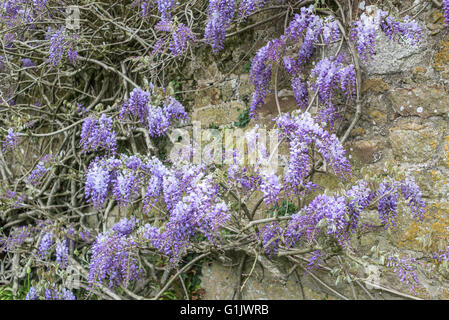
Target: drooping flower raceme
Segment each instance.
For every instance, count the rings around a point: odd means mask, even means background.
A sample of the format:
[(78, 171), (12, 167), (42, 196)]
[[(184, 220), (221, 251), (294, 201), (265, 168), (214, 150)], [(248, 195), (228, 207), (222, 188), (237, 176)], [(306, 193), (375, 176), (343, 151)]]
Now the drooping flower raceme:
[(399, 41), (400, 36), (404, 39), (409, 40), (412, 45), (416, 44), (420, 40), (421, 36), (421, 29), (417, 22), (413, 20), (411, 20), (409, 16), (405, 16), (402, 22), (397, 20), (387, 12), (383, 11), (379, 11), (380, 27), (381, 29), (390, 40), (395, 40)]
[(162, 106), (156, 105), (152, 105), (150, 100), (153, 92), (146, 92), (136, 87), (130, 94), (130, 98), (123, 103), (120, 113), (120, 118), (131, 117), (139, 121), (141, 125), (147, 127), (151, 137), (158, 137), (164, 135), (167, 131), (169, 127), (175, 120), (179, 120), (187, 118), (187, 114), (183, 106), (175, 98), (168, 96), (162, 97), (158, 97)]
[(267, 0), (243, 0), (240, 2), (239, 11), (239, 17), (243, 22), (250, 15), (256, 11), (263, 8), (267, 2)]
[(254, 86), (254, 91), (251, 102), (250, 109), (250, 115), (254, 117), (256, 109), (262, 106), (269, 91), (269, 84), (271, 79), (272, 69), (272, 62), (279, 62), (285, 49), (285, 44), (282, 39), (275, 39), (268, 42), (265, 46), (258, 50), (252, 62), (250, 72), (250, 81)]
[(275, 222), (270, 224), (265, 225), (259, 232), (260, 237), (262, 241), (264, 249), (265, 249), (265, 253), (271, 257), (276, 255), (278, 251), (279, 246), (281, 243), (281, 239), (282, 229), (279, 224), (279, 223)]
[(377, 30), (381, 29), (390, 40), (398, 39), (398, 36), (409, 40), (412, 45), (416, 44), (421, 38), (421, 28), (416, 22), (411, 20), (408, 16), (405, 17), (403, 22), (397, 20), (386, 12), (379, 9), (375, 14), (369, 15), (362, 13), (359, 20), (354, 23), (354, 27), (351, 32), (351, 40), (355, 43), (362, 61), (366, 62), (370, 60), (375, 53), (375, 39)]
[(54, 243), (54, 235), (52, 231), (49, 231), (44, 234), (40, 243), (39, 250), (39, 254), (41, 258), (45, 258), (48, 254), (51, 247)]
[(223, 49), (224, 42), (226, 33), (226, 29), (229, 27), (231, 20), (234, 16), (235, 10), (235, 0), (209, 0), (208, 14), (209, 18), (205, 28), (205, 33), (204, 38), (206, 42), (212, 47), (212, 51), (215, 53)]
[(127, 286), (130, 281), (137, 280), (142, 274), (142, 270), (138, 264), (137, 255), (138, 243), (135, 238), (130, 234), (133, 230), (135, 226), (132, 222), (127, 222), (122, 220), (110, 230), (97, 236), (97, 237), (91, 249), (92, 254), (89, 269), (88, 279), (90, 289), (99, 283), (108, 283), (109, 287), (115, 287), (119, 285)]
[(309, 147), (313, 143), (323, 158), (333, 169), (336, 174), (342, 177), (350, 173), (350, 164), (346, 157), (346, 152), (337, 137), (321, 127), (311, 116), (308, 112), (296, 116), (292, 116), (288, 114), (283, 114), (276, 118), (276, 122), (283, 132), (290, 145), (290, 157), (286, 174), (284, 180), (289, 189), (293, 190), (298, 189), (305, 185), (304, 180), (307, 176), (311, 168), (311, 161)]
[(116, 150), (116, 134), (112, 128), (112, 117), (108, 117), (104, 114), (102, 114), (99, 119), (92, 116), (85, 119), (82, 126), (81, 133), (81, 137), (80, 144), (84, 152), (96, 151), (101, 150), (105, 150), (114, 154)]
[(399, 280), (405, 284), (410, 285), (410, 291), (414, 293), (416, 287), (420, 287), (420, 283), (417, 276), (416, 271), (417, 269), (415, 265), (417, 263), (416, 259), (410, 259), (400, 258), (396, 256), (392, 255), (387, 258), (386, 266), (393, 269), (393, 272), (397, 273)]
[(77, 54), (74, 46), (76, 41), (67, 35), (65, 30), (62, 26), (59, 30), (53, 32), (50, 28), (49, 31), (52, 34), (47, 37), (50, 39), (49, 56), (49, 62), (51, 66), (55, 66), (59, 65), (62, 61), (66, 53), (70, 62), (73, 63), (77, 60)]
[(385, 181), (379, 185), (377, 192), (377, 197), (379, 197), (378, 204), (378, 211), (381, 222), (385, 225), (385, 229), (396, 226), (397, 206), (398, 198), (399, 196), (398, 191), (398, 187), (397, 183), (389, 183)]
[(424, 218), (425, 209), (426, 205), (422, 198), (422, 193), (419, 187), (411, 176), (407, 176), (401, 183), (401, 192), (404, 199), (408, 201), (408, 204), (411, 209), (411, 211), (414, 215), (414, 218), (418, 218), (422, 221)]
[(442, 1), (444, 16), (445, 22), (448, 27), (449, 27), (449, 0), (444, 0)]
[(187, 50), (187, 46), (189, 42), (195, 41), (196, 37), (193, 33), (188, 27), (181, 23), (176, 24), (172, 21), (166, 20), (161, 20), (155, 27), (156, 30), (166, 32), (168, 33), (168, 35), (159, 40), (158, 44), (154, 50), (153, 49), (153, 54), (161, 50), (164, 43), (168, 43), (168, 46), (173, 57), (179, 56)]
[(5, 151), (14, 149), (14, 147), (19, 143), (20, 137), (19, 139), (19, 134), (16, 132), (15, 132), (13, 128), (9, 128), (6, 136), (4, 141), (2, 143), (2, 151), (5, 152)]
[(59, 240), (56, 244), (56, 260), (62, 268), (65, 268), (68, 264), (68, 257), (69, 251), (67, 239), (62, 239), (64, 240)]
[(112, 179), (113, 175), (106, 162), (107, 161), (95, 161), (90, 164), (86, 174), (85, 187), (85, 197), (87, 201), (93, 203), (94, 207), (98, 208), (102, 206), (108, 195), (110, 187), (110, 183)]

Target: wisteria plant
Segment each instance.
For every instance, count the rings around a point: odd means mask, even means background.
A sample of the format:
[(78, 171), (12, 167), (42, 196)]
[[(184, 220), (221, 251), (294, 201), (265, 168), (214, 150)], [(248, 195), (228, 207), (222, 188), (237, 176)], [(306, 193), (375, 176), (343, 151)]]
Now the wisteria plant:
[[(317, 270), (331, 270), (338, 280), (343, 276), (366, 291), (365, 267), (370, 264), (393, 272), (413, 292), (420, 286), (418, 270), (430, 271), (449, 258), (446, 249), (421, 258), (400, 256), (395, 252), (384, 252), (377, 258), (368, 257), (356, 247), (354, 240), (366, 232), (389, 232), (395, 228), (400, 214), (409, 215), (419, 223), (424, 219), (426, 204), (418, 184), (405, 172), (393, 174), (395, 168), (387, 166), (385, 176), (367, 175), (360, 180), (353, 173), (344, 145), (363, 111), (361, 100), (362, 66), (370, 63), (376, 52), (376, 36), (383, 33), (387, 39), (411, 46), (420, 45), (422, 23), (406, 15), (394, 13), (375, 7), (362, 11), (353, 10), (348, 1), (241, 0), (177, 1), (170, 0), (82, 1), (77, 4), (63, 0), (1, 0), (0, 103), (0, 226), (1, 285), (11, 286), (16, 299), (128, 299), (198, 298), (198, 287), (187, 281), (187, 274), (206, 260), (235, 259), (241, 266), (249, 257), (282, 281), (298, 271), (317, 277)], [(187, 63), (195, 64), (206, 51), (207, 59), (217, 59), (228, 49), (227, 42), (268, 23), (274, 24), (283, 30), (255, 44), (256, 51), (250, 52), (249, 80), (253, 90), (248, 105), (251, 119), (257, 120), (268, 96), (274, 92), (277, 114), (271, 123), (280, 133), (278, 145), (286, 146), (289, 156), (284, 170), (264, 166), (273, 156), (263, 149), (255, 163), (238, 161), (238, 149), (233, 150), (233, 160), (217, 166), (194, 162), (191, 150), (181, 157), (166, 157), (170, 132), (191, 127), (189, 107), (184, 101), (184, 92), (174, 85), (177, 74), (181, 74)], [(281, 73), (287, 77), (298, 107), (292, 113), (284, 110), (278, 98), (278, 79)], [(333, 191), (318, 182), (316, 175), (329, 175), (340, 181), (341, 188)], [(234, 297), (241, 297), (243, 287), (249, 275), (238, 274)], [(444, 0), (440, 8), (449, 24), (449, 1)], [(257, 127), (245, 137), (249, 143), (258, 139)], [(366, 213), (375, 213), (378, 224), (369, 224), (365, 218)], [(29, 284), (25, 296), (16, 293), (25, 282)], [(438, 5), (438, 1), (424, 1), (423, 6)], [(351, 116), (348, 121), (344, 116), (348, 104)]]

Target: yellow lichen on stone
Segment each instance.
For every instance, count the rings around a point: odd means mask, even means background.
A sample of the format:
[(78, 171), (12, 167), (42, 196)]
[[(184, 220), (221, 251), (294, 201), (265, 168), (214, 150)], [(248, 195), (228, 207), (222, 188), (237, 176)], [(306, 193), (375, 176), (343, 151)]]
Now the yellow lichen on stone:
[(399, 246), (402, 247), (413, 249), (423, 250), (429, 252), (437, 252), (448, 247), (449, 231), (449, 203), (445, 202), (436, 202), (429, 207), (424, 215), (424, 221), (413, 221), (404, 233), (402, 240), (399, 242)]
[(380, 78), (372, 78), (374, 79), (369, 79), (365, 80), (362, 84), (362, 93), (367, 92), (365, 91), (370, 91), (378, 93), (381, 92), (386, 91), (389, 89), (389, 85)]
[(435, 53), (434, 58), (434, 62), (433, 66), (436, 71), (444, 71), (448, 69), (449, 59), (449, 41), (440, 41), (440, 50)]

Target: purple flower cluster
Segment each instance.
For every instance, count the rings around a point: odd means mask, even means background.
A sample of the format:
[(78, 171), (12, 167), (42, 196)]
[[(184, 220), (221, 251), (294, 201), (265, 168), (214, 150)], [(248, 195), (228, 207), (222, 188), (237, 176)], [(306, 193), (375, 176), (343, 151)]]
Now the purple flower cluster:
[(20, 247), (27, 238), (31, 235), (29, 226), (22, 226), (13, 229), (4, 243), (3, 248), (4, 251), (8, 251), (9, 252), (14, 250)]
[(61, 267), (64, 268), (68, 265), (68, 255), (69, 251), (67, 239), (63, 239), (65, 240), (59, 240), (56, 244), (56, 262), (58, 262)]
[(234, 16), (235, 10), (235, 0), (209, 0), (209, 4), (208, 11), (209, 19), (206, 25), (204, 38), (206, 42), (212, 47), (212, 52), (216, 53), (222, 49), (225, 41), (226, 30), (229, 26), (231, 21)]
[(282, 114), (276, 118), (276, 122), (283, 132), (290, 144), (290, 157), (287, 171), (284, 180), (286, 184), (289, 188), (298, 190), (304, 184), (304, 180), (311, 169), (311, 162), (309, 146), (313, 143), (323, 158), (333, 169), (336, 174), (342, 177), (350, 173), (350, 166), (349, 162), (345, 156), (346, 152), (337, 137), (324, 129), (313, 119), (309, 113), (303, 113), (296, 116), (292, 116), (288, 114)]
[(25, 67), (29, 67), (27, 68), (33, 67), (35, 66), (34, 62), (30, 59), (28, 58), (24, 58), (23, 57), (22, 62), (24, 66)]
[(130, 235), (135, 226), (133, 222), (122, 220), (110, 230), (97, 236), (97, 237), (91, 249), (92, 253), (89, 271), (88, 280), (90, 287), (95, 287), (96, 284), (108, 281), (111, 288), (120, 285), (127, 286), (129, 282), (139, 279), (143, 274), (138, 262), (137, 250), (138, 248), (138, 243), (134, 237)]
[(323, 263), (323, 259), (324, 255), (322, 251), (320, 250), (316, 250), (314, 251), (313, 251), (308, 260), (308, 263), (306, 269), (307, 271), (311, 270), (316, 269), (318, 268), (319, 264)]
[(393, 272), (397, 273), (399, 280), (404, 283), (410, 286), (410, 291), (415, 293), (415, 288), (420, 286), (420, 284), (416, 272), (416, 266), (413, 264), (416, 264), (416, 259), (406, 259), (404, 258), (400, 259), (397, 257), (392, 255), (387, 258), (387, 262), (386, 266), (393, 269)]
[[(64, 288), (61, 288), (61, 290), (57, 290), (54, 284), (49, 288), (44, 288), (44, 292), (45, 300), (76, 300), (75, 296), (71, 291)], [(34, 289), (33, 296), (36, 299), (28, 299), (31, 300), (38, 300), (38, 296), (36, 294), (36, 290), (33, 288)], [(30, 294), (31, 292), (31, 287), (30, 289)]]
[[(52, 33), (48, 38), (50, 39), (49, 58), (49, 62), (52, 66), (56, 66), (60, 64), (64, 57), (66, 53), (70, 63), (74, 63), (77, 59), (77, 55), (76, 51), (74, 47), (74, 41), (66, 34), (65, 30), (62, 26), (60, 29)], [(53, 31), (50, 28), (49, 33)]]
[(415, 44), (421, 39), (421, 28), (416, 22), (411, 20), (408, 16), (405, 17), (403, 22), (398, 21), (393, 17), (384, 11), (380, 10), (376, 14), (370, 15), (362, 14), (359, 20), (354, 23), (354, 27), (351, 31), (351, 40), (356, 43), (357, 48), (362, 60), (366, 62), (375, 54), (375, 43), (376, 31), (380, 28), (390, 40), (399, 39), (398, 35), (410, 41), (411, 44)]
[[(171, 12), (173, 9), (176, 3), (175, 0), (156, 0), (157, 6), (163, 20), (170, 19), (171, 17)], [(147, 7), (148, 7), (148, 5), (144, 6)]]
[(388, 12), (380, 11), (379, 13), (380, 23), (380, 27), (387, 37), (391, 40), (397, 39), (399, 42), (400, 36), (405, 39), (409, 40), (412, 45), (416, 44), (421, 38), (421, 29), (417, 22), (413, 20), (410, 20), (410, 16), (405, 16), (403, 22), (397, 21), (394, 17), (389, 15)]
[(272, 62), (279, 62), (285, 49), (285, 43), (281, 40), (275, 39), (268, 42), (265, 46), (258, 50), (252, 62), (250, 72), (250, 81), (254, 86), (254, 91), (250, 107), (250, 112), (251, 116), (254, 116), (256, 109), (262, 106), (269, 91), (269, 84), (271, 80), (272, 70)]
[(136, 227), (136, 223), (139, 221), (132, 217), (130, 219), (124, 218), (122, 219), (112, 227), (112, 229), (115, 233), (123, 236), (127, 236), (131, 234), (134, 230)]
[(142, 14), (142, 18), (145, 18), (149, 13), (152, 8), (153, 3), (149, 3), (149, 1), (142, 1), (140, 8), (141, 8)]
[(87, 201), (93, 203), (94, 207), (98, 208), (102, 206), (108, 195), (111, 181), (113, 177), (112, 173), (107, 164), (104, 160), (95, 161), (90, 164), (88, 170), (86, 174), (85, 185), (85, 197)]
[(243, 0), (240, 2), (239, 11), (239, 18), (243, 21), (250, 15), (256, 11), (262, 8), (266, 5), (267, 1), (268, 0)]
[(347, 207), (351, 223), (351, 227), (353, 230), (357, 228), (361, 212), (374, 200), (376, 194), (369, 187), (367, 182), (362, 180), (358, 182), (358, 184), (354, 185), (350, 190), (346, 191), (345, 196), (347, 200)]
[(172, 21), (166, 20), (161, 20), (154, 28), (159, 31), (167, 32), (170, 34), (160, 39), (158, 44), (153, 51), (153, 55), (154, 54), (162, 49), (163, 44), (168, 42), (168, 46), (173, 57), (177, 57), (184, 53), (187, 49), (188, 43), (196, 40), (196, 38), (192, 31), (188, 27), (181, 23), (176, 24)]
[[(307, 104), (308, 96), (307, 87), (299, 76), (305, 64), (311, 59), (316, 47), (315, 43), (319, 41), (320, 34), (326, 44), (340, 39), (340, 29), (337, 21), (331, 17), (323, 19), (313, 13), (314, 5), (307, 7), (302, 7), (300, 13), (295, 15), (282, 36), (278, 39), (272, 40), (259, 50), (253, 59), (250, 74), (250, 80), (255, 88), (250, 106), (251, 116), (253, 116), (257, 108), (262, 106), (269, 91), (269, 85), (271, 78), (273, 63), (279, 63), (282, 61), (285, 68), (293, 77), (292, 82), (292, 86), (298, 105), (302, 107)], [(286, 48), (289, 42), (296, 44), (301, 42), (302, 39), (302, 44), (295, 57), (285, 56)], [(348, 69), (344, 70), (349, 75), (341, 75), (345, 80), (342, 84), (347, 91), (349, 78), (352, 74), (348, 65)], [(344, 67), (339, 65), (340, 69)]]
[(164, 100), (164, 107), (158, 107), (150, 106), (148, 112), (148, 119), (147, 117), (149, 133), (151, 137), (158, 137), (164, 135), (167, 131), (169, 127), (174, 121), (187, 118), (187, 114), (183, 106), (174, 98), (169, 97)]
[(328, 106), (332, 104), (332, 98), (336, 89), (340, 89), (348, 97), (349, 97), (355, 94), (356, 80), (354, 65), (343, 66), (343, 56), (338, 56), (331, 58), (325, 58), (319, 61), (313, 69), (310, 75), (314, 80), (311, 85), (312, 89), (318, 91), (318, 95), (322, 103)]
[(122, 104), (120, 112), (120, 119), (122, 119), (126, 116), (131, 116), (137, 119), (142, 125), (146, 125), (146, 120), (148, 116), (148, 106), (151, 94), (140, 89), (141, 88), (136, 88), (131, 91), (129, 98)]
[(260, 190), (262, 191), (265, 203), (268, 205), (273, 205), (278, 201), (278, 197), (282, 188), (281, 182), (280, 181), (278, 177), (275, 173), (271, 173), (267, 174), (262, 174), (262, 182), (260, 185)]
[(157, 106), (151, 105), (150, 100), (152, 93), (143, 91), (136, 87), (130, 94), (130, 98), (124, 102), (121, 108), (120, 117), (122, 119), (126, 116), (131, 116), (137, 119), (141, 125), (147, 127), (151, 137), (158, 137), (163, 135), (167, 132), (168, 128), (174, 121), (187, 118), (187, 114), (184, 108), (175, 98), (167, 96), (162, 98), (162, 106)]
[(308, 105), (309, 101), (309, 97), (307, 85), (300, 77), (293, 77), (291, 81), (293, 92), (297, 103), (300, 108), (306, 108)]
[(407, 200), (413, 214), (414, 214), (414, 218), (418, 218), (422, 221), (424, 218), (425, 209), (426, 205), (422, 198), (422, 193), (418, 185), (414, 181), (413, 177), (407, 176), (406, 179), (401, 182), (401, 193), (405, 200)]
[(382, 182), (379, 186), (377, 193), (378, 198), (379, 196), (378, 205), (378, 211), (381, 222), (385, 225), (385, 229), (396, 226), (397, 207), (397, 203), (399, 195), (398, 192), (397, 184), (395, 183)]
[(270, 224), (265, 225), (259, 232), (260, 237), (263, 243), (263, 247), (266, 253), (269, 257), (274, 256), (277, 254), (279, 247), (281, 243), (282, 228), (280, 227), (279, 223), (275, 222)]
[[(211, 176), (205, 176), (203, 167), (177, 164), (171, 169), (165, 168), (157, 158), (141, 159), (135, 156), (131, 157), (121, 155), (121, 158), (98, 159), (91, 164), (86, 176), (85, 197), (97, 207), (101, 206), (111, 192), (119, 203), (127, 203), (138, 195), (144, 182), (148, 182), (144, 199), (144, 210), (148, 211), (157, 203), (163, 200), (164, 204), (168, 211), (168, 220), (163, 231), (152, 232), (151, 242), (154, 247), (170, 257), (170, 262), (177, 263), (189, 245), (191, 237), (198, 231), (212, 241), (218, 239), (220, 230), (229, 218), (228, 210), (225, 204), (218, 196), (219, 191)], [(121, 239), (129, 234), (137, 222), (131, 220), (119, 222), (112, 230), (115, 240), (111, 240), (121, 246), (125, 245)]]
[(54, 243), (54, 235), (52, 231), (47, 231), (43, 236), (40, 243), (39, 250), (39, 254), (42, 259), (43, 259), (48, 255), (51, 248)]
[(85, 119), (82, 126), (81, 133), (81, 137), (80, 144), (84, 153), (92, 151), (97, 151), (102, 149), (108, 151), (106, 152), (115, 153), (116, 151), (116, 133), (112, 130), (113, 122), (112, 117), (108, 117), (104, 114), (102, 114), (99, 119), (92, 116)]
[(147, 227), (145, 234), (154, 247), (170, 257), (171, 263), (175, 264), (179, 262), (190, 243), (192, 236), (199, 232), (213, 242), (219, 238), (219, 233), (221, 229), (230, 217), (226, 204), (218, 197), (218, 186), (214, 184), (213, 180), (211, 176), (205, 176), (200, 167), (190, 166), (182, 166), (169, 172), (169, 176), (164, 176), (162, 185), (163, 193), (163, 198), (169, 212), (169, 218), (163, 231), (158, 230), (153, 227)]
[(449, 28), (449, 0), (443, 0), (442, 2), (444, 15), (446, 26), (448, 26)]
[(42, 179), (45, 175), (50, 169), (46, 164), (52, 159), (52, 155), (46, 155), (41, 158), (39, 162), (35, 167), (30, 174), (27, 179), (28, 182), (33, 185), (36, 186), (42, 182)]
[(354, 22), (354, 27), (351, 31), (351, 40), (356, 43), (357, 48), (362, 61), (366, 61), (375, 54), (375, 42), (376, 32), (378, 28), (378, 23), (373, 16), (369, 16), (364, 13), (363, 12), (358, 21)]
[(30, 289), (25, 298), (25, 300), (38, 300), (38, 297), (37, 292), (35, 287), (30, 287)]
[[(310, 60), (315, 50), (315, 45), (314, 43), (319, 41), (319, 36), (325, 31), (326, 33), (324, 37), (325, 41), (335, 40), (337, 33), (335, 33), (334, 21), (329, 19), (324, 21), (318, 16), (313, 13), (314, 5), (301, 8), (300, 14), (296, 14), (285, 31), (285, 38), (296, 43), (298, 43), (302, 38), (303, 42), (297, 54), (297, 59), (288, 58), (284, 59), (284, 64), (288, 72), (294, 76), (299, 73), (306, 62)], [(325, 22), (327, 26), (325, 30), (323, 28)]]
[(323, 228), (327, 231), (326, 234), (334, 237), (341, 246), (348, 238), (348, 234), (346, 230), (349, 222), (346, 219), (346, 212), (347, 214), (345, 197), (320, 195), (315, 197), (304, 210), (304, 214), (300, 212), (293, 215), (286, 228), (285, 235), (286, 244), (289, 246), (293, 246), (298, 241), (305, 236), (309, 242), (315, 239), (318, 234), (320, 229)]
[(19, 135), (17, 132), (15, 132), (13, 128), (9, 128), (7, 132), (8, 132), (6, 136), (4, 141), (2, 143), (2, 150), (3, 152), (14, 149), (14, 147), (18, 144), (20, 140)]

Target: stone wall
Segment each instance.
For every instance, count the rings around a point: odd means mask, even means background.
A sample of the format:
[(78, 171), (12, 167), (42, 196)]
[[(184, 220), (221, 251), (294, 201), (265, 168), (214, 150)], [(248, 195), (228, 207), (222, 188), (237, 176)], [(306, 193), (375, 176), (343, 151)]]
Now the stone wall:
[[(380, 35), (376, 40), (376, 54), (373, 61), (363, 66), (362, 103), (362, 115), (345, 145), (353, 166), (354, 176), (359, 177), (363, 174), (384, 174), (393, 165), (413, 175), (422, 189), (427, 205), (426, 219), (422, 223), (412, 220), (409, 210), (402, 210), (399, 219), (399, 223), (393, 232), (384, 232), (367, 235), (359, 239), (359, 246), (376, 256), (376, 250), (398, 250), (410, 257), (447, 248), (449, 232), (449, 99), (449, 30), (443, 26), (443, 16), (441, 10), (429, 8), (420, 17), (424, 33), (421, 43), (415, 47), (392, 42)], [(279, 30), (276, 26), (265, 26), (253, 32), (243, 35), (238, 42), (231, 44), (232, 49), (213, 57), (204, 51), (203, 58), (188, 65), (181, 83), (185, 101), (190, 102), (191, 120), (200, 120), (204, 127), (222, 128), (232, 126), (246, 106), (252, 92), (247, 69), (245, 65), (264, 42), (262, 37), (279, 35)], [(288, 279), (275, 279), (257, 264), (245, 286), (242, 295), (242, 299), (342, 299), (340, 296), (309, 275), (297, 279), (293, 271)], [(232, 299), (236, 280), (237, 257), (231, 257), (229, 261), (205, 263), (203, 267), (202, 286), (205, 290), (205, 299)], [(368, 293), (356, 284), (341, 283), (336, 286), (325, 269), (319, 273), (329, 286), (334, 288), (347, 297), (369, 298), (369, 296), (388, 299), (407, 298), (394, 290), (409, 294), (408, 287), (399, 282), (396, 275), (384, 273), (379, 277), (383, 290), (372, 289)], [(444, 299), (449, 297), (448, 284), (444, 277), (429, 282), (424, 274), (419, 274), (423, 286), (412, 295), (421, 298)], [(273, 126), (272, 119), (277, 113), (274, 96), (270, 95), (257, 120), (251, 120), (249, 127), (259, 124), (269, 128)], [(289, 111), (297, 108), (294, 98), (288, 88), (288, 77), (280, 73), (279, 92), (282, 111)], [(254, 263), (248, 258), (242, 272), (248, 275)], [(363, 218), (369, 220), (376, 219), (372, 212), (367, 212)], [(347, 121), (351, 119), (353, 111), (349, 110)], [(360, 273), (361, 280), (369, 275)], [(327, 186), (332, 189), (330, 181)]]

